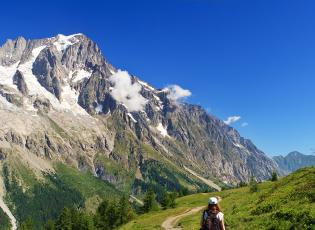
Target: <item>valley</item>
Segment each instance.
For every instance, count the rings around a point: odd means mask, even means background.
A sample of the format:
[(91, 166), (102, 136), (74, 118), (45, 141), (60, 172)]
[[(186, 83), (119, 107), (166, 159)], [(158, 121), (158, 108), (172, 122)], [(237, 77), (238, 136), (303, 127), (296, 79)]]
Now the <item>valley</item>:
[[(101, 229), (111, 221), (112, 226), (128, 229), (160, 229), (161, 225), (168, 229), (177, 223), (184, 228), (196, 228), (198, 213), (211, 191), (223, 197), (222, 203), (225, 207), (227, 226), (243, 229), (238, 223), (245, 222), (254, 228), (263, 223), (261, 217), (287, 218), (290, 208), (276, 212), (273, 208), (282, 206), (281, 199), (293, 198), (290, 182), (313, 188), (313, 168), (305, 169), (310, 175), (301, 170), (275, 183), (264, 182), (279, 170), (280, 163), (270, 158), (250, 140), (241, 136), (237, 130), (200, 106), (186, 103), (184, 99), (192, 93), (175, 84), (162, 88), (156, 88), (132, 74), (115, 67), (104, 57), (98, 45), (84, 34), (79, 33), (67, 36), (61, 34), (48, 38), (28, 40), (22, 37), (7, 40), (0, 48), (0, 186), (0, 216), (1, 230), (21, 228), (40, 229), (47, 224), (60, 228), (64, 215), (76, 224), (81, 216), (88, 229), (95, 229), (94, 220)], [(117, 201), (127, 196), (137, 217), (126, 225), (127, 220), (122, 220), (122, 210), (111, 220), (106, 219)], [(241, 195), (247, 193), (248, 188), (230, 189), (248, 183), (252, 180), (258, 181), (259, 193), (248, 194), (249, 202), (245, 201)], [(303, 212), (302, 221), (309, 225), (311, 213)], [(304, 203), (308, 198), (313, 206), (313, 193), (300, 197)], [(153, 197), (151, 206), (144, 210), (148, 194)], [(279, 203), (272, 203), (266, 195), (279, 197)], [(237, 200), (247, 211), (230, 205)], [(293, 176), (308, 177), (309, 183)], [(174, 198), (178, 196), (176, 208), (172, 209)], [(286, 226), (290, 223), (285, 219), (280, 223)], [(161, 211), (163, 203), (167, 210)], [(272, 221), (267, 226), (274, 226)]]

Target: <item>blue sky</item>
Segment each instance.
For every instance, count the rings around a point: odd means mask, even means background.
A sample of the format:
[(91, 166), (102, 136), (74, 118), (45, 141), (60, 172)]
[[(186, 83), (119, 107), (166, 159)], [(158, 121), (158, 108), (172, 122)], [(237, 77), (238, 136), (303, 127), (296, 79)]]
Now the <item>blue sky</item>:
[[(67, 1), (12, 1), (1, 2), (0, 27), (0, 42), (2, 43), (8, 38), (14, 38), (20, 35), (30, 39), (35, 38), (51, 37), (59, 33), (68, 34), (82, 32), (98, 43), (107, 59), (116, 67), (126, 70), (157, 87), (163, 87), (170, 84), (177, 84), (191, 91), (192, 95), (187, 102), (203, 105), (210, 113), (224, 120), (231, 116), (241, 116), (240, 120), (232, 124), (244, 136), (253, 140), (255, 144), (269, 155), (284, 154), (294, 150), (310, 154), (315, 146), (315, 26), (315, 1), (309, 0), (294, 1), (288, 0), (163, 0), (158, 0)], [(244, 122), (249, 124), (245, 127), (241, 127)]]

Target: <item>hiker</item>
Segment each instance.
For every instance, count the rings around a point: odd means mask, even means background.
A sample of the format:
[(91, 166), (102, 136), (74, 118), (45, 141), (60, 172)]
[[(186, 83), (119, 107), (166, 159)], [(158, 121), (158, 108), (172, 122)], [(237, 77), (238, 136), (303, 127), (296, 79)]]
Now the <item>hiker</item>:
[(211, 197), (208, 202), (208, 206), (206, 210), (204, 210), (202, 216), (200, 226), (201, 226), (200, 230), (225, 230), (224, 221), (223, 217), (224, 215), (221, 211), (220, 207), (219, 207), (218, 203), (220, 199), (219, 197)]

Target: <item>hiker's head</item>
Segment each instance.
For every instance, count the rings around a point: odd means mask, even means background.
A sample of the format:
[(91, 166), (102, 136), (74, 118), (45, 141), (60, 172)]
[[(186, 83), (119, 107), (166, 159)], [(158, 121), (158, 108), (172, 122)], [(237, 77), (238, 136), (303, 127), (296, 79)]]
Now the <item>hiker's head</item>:
[(211, 204), (218, 204), (218, 198), (216, 197), (210, 197), (208, 202), (209, 206)]
[(218, 204), (219, 200), (217, 197), (211, 197), (210, 199), (209, 197), (208, 206), (208, 210), (213, 213), (216, 213), (221, 211), (221, 210)]

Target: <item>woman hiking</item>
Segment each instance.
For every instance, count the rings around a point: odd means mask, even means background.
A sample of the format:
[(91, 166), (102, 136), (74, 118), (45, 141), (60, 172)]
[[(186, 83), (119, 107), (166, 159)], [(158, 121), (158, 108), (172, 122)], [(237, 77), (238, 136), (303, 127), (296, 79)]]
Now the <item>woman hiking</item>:
[(206, 210), (204, 210), (202, 216), (200, 224), (201, 227), (200, 230), (225, 230), (224, 221), (224, 217), (223, 219), (224, 214), (222, 213), (220, 208), (218, 204), (219, 200), (220, 200), (219, 197), (211, 197), (208, 202), (208, 206)]

